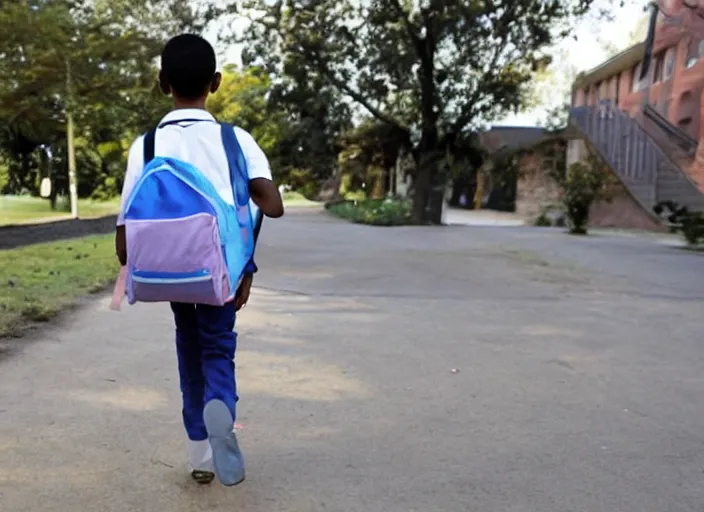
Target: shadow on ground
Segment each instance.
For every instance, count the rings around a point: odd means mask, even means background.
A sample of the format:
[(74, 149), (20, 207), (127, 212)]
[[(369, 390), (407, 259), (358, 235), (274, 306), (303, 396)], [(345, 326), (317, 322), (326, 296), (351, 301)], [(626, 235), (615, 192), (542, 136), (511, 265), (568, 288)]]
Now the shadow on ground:
[(63, 220), (24, 225), (0, 226), (0, 250), (5, 250), (40, 243), (57, 241), (91, 235), (112, 233), (115, 231), (116, 219), (115, 214), (101, 218), (80, 220)]

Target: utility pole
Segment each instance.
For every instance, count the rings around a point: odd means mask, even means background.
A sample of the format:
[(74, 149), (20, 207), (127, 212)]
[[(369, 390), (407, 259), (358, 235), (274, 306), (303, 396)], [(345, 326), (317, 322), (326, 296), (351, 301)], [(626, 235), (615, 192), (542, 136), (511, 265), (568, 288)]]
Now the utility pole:
[(78, 218), (77, 176), (76, 169), (76, 164), (74, 138), (73, 105), (73, 100), (71, 74), (71, 66), (68, 57), (65, 59), (66, 69), (66, 114), (67, 122), (66, 126), (69, 184), (69, 192), (71, 211), (71, 216), (74, 220)]

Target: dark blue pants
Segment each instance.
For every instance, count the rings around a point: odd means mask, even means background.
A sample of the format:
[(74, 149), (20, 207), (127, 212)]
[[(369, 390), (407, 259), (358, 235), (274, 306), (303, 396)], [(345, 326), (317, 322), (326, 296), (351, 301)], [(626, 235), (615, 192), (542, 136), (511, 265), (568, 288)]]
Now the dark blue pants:
[(189, 439), (193, 441), (200, 441), (208, 438), (203, 417), (204, 405), (213, 399), (222, 400), (231, 410), (234, 423), (235, 415), (235, 405), (237, 401), (234, 359), (236, 344), (236, 334), (233, 330), (235, 322), (235, 313), (234, 302), (220, 307), (203, 305), (172, 303), (171, 307), (174, 314), (176, 329), (176, 340), (181, 391), (183, 400), (183, 420)]

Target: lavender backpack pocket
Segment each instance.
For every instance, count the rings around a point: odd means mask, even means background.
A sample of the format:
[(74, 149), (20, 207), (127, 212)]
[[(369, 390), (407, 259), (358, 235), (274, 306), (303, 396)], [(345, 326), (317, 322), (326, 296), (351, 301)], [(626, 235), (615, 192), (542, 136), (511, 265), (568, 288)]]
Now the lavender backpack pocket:
[(239, 145), (233, 146), (229, 133), (235, 138), (232, 126), (223, 125), (223, 141), (226, 145), (235, 202), (235, 207), (223, 200), (208, 180), (194, 166), (179, 160), (157, 157), (150, 160), (129, 197), (124, 210), (128, 254), (126, 288), (129, 303), (142, 302), (176, 302), (205, 304), (219, 306), (233, 299), (245, 267), (253, 253), (253, 224), (250, 211), (246, 167), (242, 168), (244, 158), (237, 160)]

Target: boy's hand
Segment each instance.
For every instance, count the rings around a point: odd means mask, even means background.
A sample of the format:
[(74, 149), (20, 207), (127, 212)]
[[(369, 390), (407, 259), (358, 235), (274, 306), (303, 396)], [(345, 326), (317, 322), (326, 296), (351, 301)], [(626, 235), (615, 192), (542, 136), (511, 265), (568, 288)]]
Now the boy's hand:
[(236, 312), (243, 308), (246, 304), (249, 298), (252, 284), (253, 280), (253, 275), (249, 274), (244, 276), (237, 291), (236, 296), (235, 307), (236, 305)]
[(117, 226), (116, 233), (115, 243), (116, 253), (121, 266), (125, 266), (127, 263), (127, 253), (126, 236), (125, 225)]

